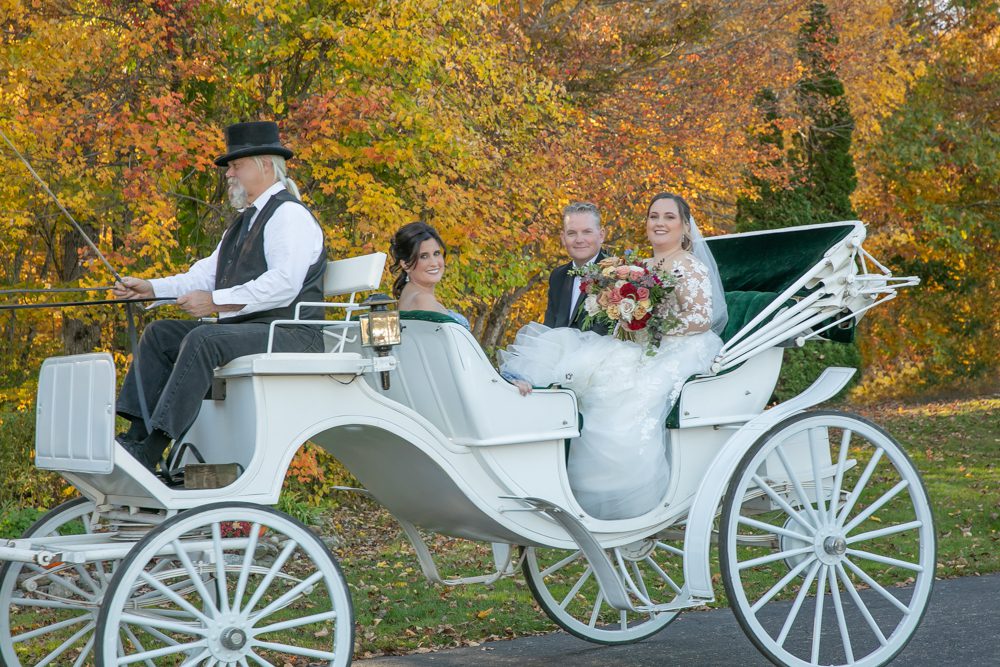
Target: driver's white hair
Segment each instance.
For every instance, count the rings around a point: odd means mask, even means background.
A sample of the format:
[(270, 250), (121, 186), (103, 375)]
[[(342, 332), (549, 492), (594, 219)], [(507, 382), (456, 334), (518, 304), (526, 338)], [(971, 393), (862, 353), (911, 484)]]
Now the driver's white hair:
[(294, 182), (287, 176), (287, 171), (286, 160), (282, 157), (274, 155), (267, 155), (263, 156), (253, 156), (253, 160), (261, 171), (263, 172), (265, 168), (265, 159), (269, 159), (273, 167), (274, 174), (277, 181), (281, 183), (286, 189), (290, 193), (297, 199), (301, 200), (301, 196), (298, 188)]

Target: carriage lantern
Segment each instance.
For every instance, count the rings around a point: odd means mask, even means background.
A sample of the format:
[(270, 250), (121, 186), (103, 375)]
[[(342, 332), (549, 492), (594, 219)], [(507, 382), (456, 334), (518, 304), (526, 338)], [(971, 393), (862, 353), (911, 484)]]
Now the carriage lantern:
[[(361, 333), (362, 346), (373, 348), (378, 356), (382, 357), (387, 355), (393, 346), (400, 344), (401, 340), (401, 334), (399, 312), (390, 307), (397, 302), (384, 294), (376, 293), (365, 299), (361, 304), (369, 307), (369, 312), (359, 317)], [(388, 390), (390, 384), (388, 371), (380, 371), (382, 388)]]

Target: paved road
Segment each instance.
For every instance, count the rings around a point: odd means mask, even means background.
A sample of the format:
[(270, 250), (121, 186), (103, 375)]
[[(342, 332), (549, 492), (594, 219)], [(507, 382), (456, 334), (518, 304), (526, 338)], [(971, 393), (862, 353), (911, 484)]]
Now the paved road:
[[(640, 643), (627, 646), (605, 647), (592, 645), (562, 632), (428, 654), (368, 659), (360, 662), (367, 667), (506, 667), (512, 665), (524, 667), (662, 667), (668, 664), (701, 667), (732, 666), (749, 667), (770, 665), (745, 636), (728, 608), (708, 611), (685, 613), (659, 634)], [(893, 663), (893, 667), (920, 667), (954, 665), (965, 667), (997, 667), (1000, 663), (1000, 575), (936, 581), (930, 605), (920, 627), (906, 648)]]

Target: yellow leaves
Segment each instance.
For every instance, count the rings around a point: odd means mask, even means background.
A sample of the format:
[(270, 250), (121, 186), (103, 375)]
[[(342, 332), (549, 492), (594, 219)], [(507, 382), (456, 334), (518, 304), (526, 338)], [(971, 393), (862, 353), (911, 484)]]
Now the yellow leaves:
[(476, 618), (481, 620), (489, 617), (493, 612), (494, 608), (492, 607), (486, 609), (478, 611), (476, 614)]

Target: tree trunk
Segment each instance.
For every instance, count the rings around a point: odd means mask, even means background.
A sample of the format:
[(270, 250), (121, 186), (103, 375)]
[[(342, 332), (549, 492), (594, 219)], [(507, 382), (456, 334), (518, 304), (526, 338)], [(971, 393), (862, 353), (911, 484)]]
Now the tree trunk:
[[(65, 353), (71, 355), (91, 352), (99, 346), (101, 338), (101, 328), (99, 323), (71, 317), (63, 316), (62, 336)], [(60, 281), (69, 282), (79, 279), (82, 274), (81, 251), (87, 251), (88, 249), (81, 235), (74, 230), (69, 230), (62, 237), (62, 260), (60, 270)], [(87, 233), (92, 236), (97, 232), (90, 224), (81, 224)]]
[(509, 321), (510, 312), (514, 304), (530, 290), (539, 280), (542, 274), (536, 274), (524, 285), (500, 297), (484, 315), (481, 329), (480, 342), (483, 348), (488, 350), (497, 347), (505, 332)]

